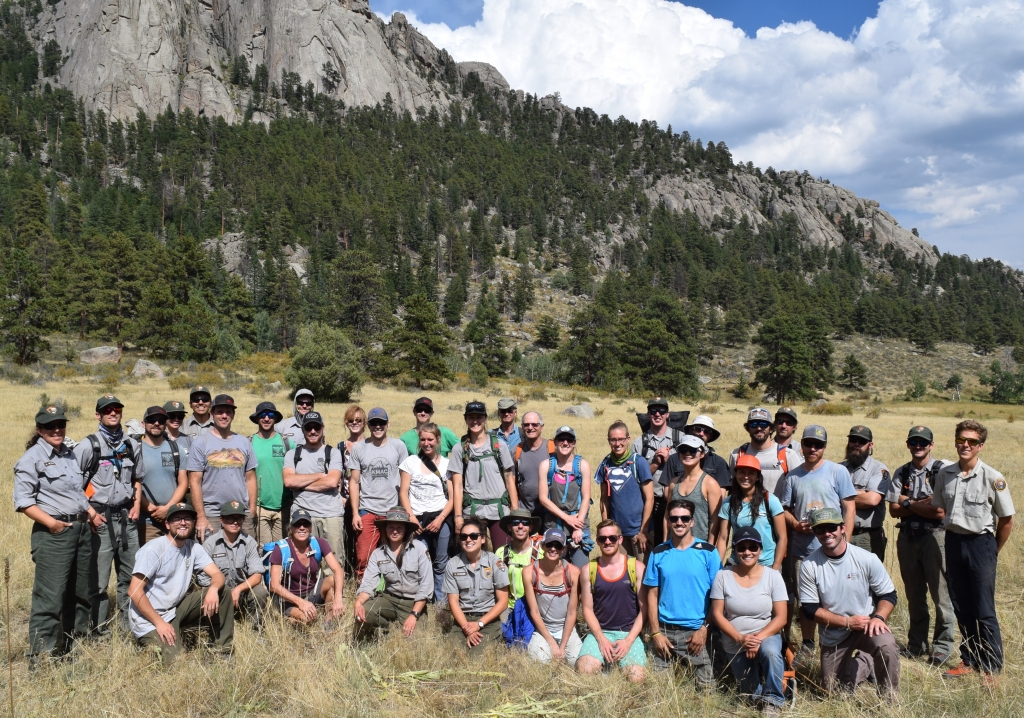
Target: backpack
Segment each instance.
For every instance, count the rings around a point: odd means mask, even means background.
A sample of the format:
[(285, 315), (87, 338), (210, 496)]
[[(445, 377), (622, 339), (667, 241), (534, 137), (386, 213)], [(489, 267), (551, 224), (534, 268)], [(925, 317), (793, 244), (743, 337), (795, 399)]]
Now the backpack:
[[(270, 557), (275, 547), (279, 547), (281, 551), (282, 561), (282, 583), (284, 580), (284, 576), (288, 574), (294, 559), (287, 539), (280, 540), (263, 544), (262, 549), (264, 553), (262, 561), (266, 569), (264, 576), (264, 582), (269, 591), (271, 578)], [(322, 559), (322, 555), (319, 543), (316, 537), (310, 536), (310, 547), (313, 551), (314, 557), (319, 564)]]
[[(517, 483), (517, 487), (522, 485), (519, 469), (519, 462), (523, 451), (522, 444), (518, 444), (513, 455), (516, 483)], [(554, 441), (550, 439), (546, 441), (549, 455), (553, 455), (556, 449)]]
[[(630, 584), (631, 589), (636, 593), (637, 587), (637, 578), (636, 557), (627, 557), (627, 572), (629, 576)], [(597, 559), (589, 561), (589, 575), (591, 592), (596, 584), (599, 565)]]
[[(783, 475), (789, 472), (788, 461), (786, 454), (787, 447), (777, 444), (777, 456)], [(741, 455), (745, 454), (750, 445), (750, 442), (746, 442), (739, 447), (738, 451), (740, 456)]]
[[(580, 470), (581, 460), (581, 456), (575, 455), (573, 460), (572, 473), (573, 478), (582, 491), (583, 478)], [(557, 468), (557, 459), (553, 454), (549, 459), (548, 477), (547, 479), (550, 497), (554, 476)], [(568, 476), (563, 493), (562, 500), (556, 503), (564, 508), (565, 504), (565, 497), (568, 491), (569, 482)], [(577, 505), (574, 510), (578, 511), (581, 507)], [(577, 497), (581, 499), (583, 494), (579, 493)], [(553, 495), (551, 500), (555, 501)]]
[[(942, 466), (941, 460), (936, 459), (926, 471), (926, 476), (932, 489), (934, 490), (935, 482), (935, 477)], [(908, 481), (910, 476), (910, 464), (906, 464), (900, 468), (897, 476), (903, 489), (909, 489)]]
[[(674, 449), (677, 446), (687, 424), (690, 411), (675, 411), (669, 413), (669, 418), (666, 424), (672, 433), (672, 443)], [(641, 455), (650, 462), (648, 454), (651, 448), (650, 438), (654, 435), (650, 432), (651, 426), (650, 416), (645, 413), (635, 413), (642, 432), (642, 442)]]
[[(83, 473), (85, 478), (85, 491), (87, 498), (91, 498), (95, 493), (95, 489), (92, 485), (92, 480), (98, 471), (100, 462), (105, 459), (115, 463), (119, 471), (121, 467), (120, 463), (122, 458), (131, 458), (132, 464), (130, 484), (136, 483), (135, 475), (136, 457), (129, 438), (124, 440), (123, 444), (126, 448), (126, 453), (122, 456), (115, 454), (101, 457), (101, 446), (96, 434), (91, 434), (86, 437), (91, 446), (92, 452), (90, 462)], [(176, 467), (179, 457), (175, 453)]]
[[(486, 432), (491, 441), (491, 450), (479, 456), (472, 456), (470, 450), (470, 443), (468, 434), (462, 436), (461, 441), (463, 453), (463, 464), (468, 468), (467, 462), (481, 462), (485, 459), (489, 458), (493, 458), (498, 466), (499, 472), (503, 475), (508, 468), (503, 465), (500, 451), (501, 441), (496, 431), (493, 430)], [(468, 472), (464, 469), (463, 473), (464, 477)]]
[(503, 638), (508, 648), (516, 648), (520, 650), (525, 650), (535, 631), (535, 627), (529, 614), (529, 610), (524, 600), (515, 601), (514, 606), (507, 620), (501, 624)]
[[(472, 456), (468, 433), (462, 436), (461, 443), (463, 454), (463, 486), (465, 487), (468, 476), (468, 467), (470, 462), (479, 463), (488, 458), (494, 459), (503, 478), (505, 473), (511, 467), (505, 467), (502, 461), (500, 450), (502, 443), (498, 436), (496, 431), (488, 431), (487, 435), (491, 441), (490, 450), (479, 456)], [(464, 490), (463, 497), (463, 508), (470, 508), (470, 516), (475, 516), (478, 506), (498, 505), (499, 519), (504, 517), (506, 508), (510, 506), (510, 499), (508, 491), (504, 492), (502, 496), (492, 499), (476, 499)], [(478, 467), (478, 480), (482, 479), (483, 474), (482, 468)]]
[[(331, 458), (332, 446), (328, 444), (324, 444), (325, 456), (325, 468), (329, 467)], [(298, 465), (303, 448), (302, 444), (295, 447), (294, 465)], [(342, 473), (344, 474), (345, 467), (344, 464), (344, 453), (342, 453)]]

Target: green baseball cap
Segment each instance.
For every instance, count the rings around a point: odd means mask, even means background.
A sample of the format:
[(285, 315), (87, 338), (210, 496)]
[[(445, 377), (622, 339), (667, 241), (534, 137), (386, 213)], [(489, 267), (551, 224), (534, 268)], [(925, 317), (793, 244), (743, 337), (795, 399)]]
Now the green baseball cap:
[(935, 442), (932, 431), (928, 427), (921, 425), (912, 427), (908, 434), (907, 440), (916, 438), (923, 439), (931, 443)]
[(187, 409), (182, 402), (172, 400), (165, 403), (163, 406), (164, 411), (168, 414), (175, 413), (180, 413), (182, 414), (187, 413)]
[(870, 429), (863, 425), (856, 425), (851, 428), (848, 434), (848, 437), (855, 437), (863, 439), (868, 442), (873, 442), (873, 435)]
[(123, 408), (123, 404), (117, 397), (112, 394), (105, 394), (98, 399), (96, 403), (96, 412), (99, 412), (108, 407), (113, 406), (118, 406)]
[(827, 432), (823, 426), (817, 425), (810, 425), (805, 428), (802, 435), (802, 440), (811, 439), (820, 441), (827, 444), (828, 439)]
[(245, 515), (246, 513), (246, 506), (237, 500), (232, 500), (222, 504), (220, 508), (220, 516)]
[(812, 527), (828, 524), (831, 525), (840, 525), (844, 524), (843, 518), (840, 512), (836, 509), (828, 507), (816, 510), (812, 512), (810, 519)]
[(59, 406), (53, 405), (49, 405), (40, 408), (35, 417), (35, 424), (41, 426), (45, 426), (49, 424), (61, 421), (66, 422), (68, 421), (63, 409)]
[(781, 414), (783, 416), (788, 416), (792, 418), (795, 422), (799, 420), (796, 412), (794, 408), (788, 407), (782, 407), (776, 410), (775, 416), (776, 422)]
[(507, 410), (512, 409), (517, 407), (517, 402), (512, 398), (501, 398), (497, 403), (497, 408), (500, 410)]
[(166, 515), (166, 521), (169, 522), (172, 516), (180, 512), (190, 513), (195, 519), (197, 513), (190, 502), (184, 501), (169, 506)]

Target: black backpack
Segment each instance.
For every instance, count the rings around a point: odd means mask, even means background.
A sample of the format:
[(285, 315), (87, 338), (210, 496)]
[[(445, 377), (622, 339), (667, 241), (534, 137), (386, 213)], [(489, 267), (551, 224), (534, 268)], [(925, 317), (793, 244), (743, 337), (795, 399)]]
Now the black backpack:
[[(690, 411), (673, 411), (669, 413), (669, 418), (667, 423), (668, 427), (672, 432), (673, 448), (677, 445), (681, 437), (688, 422)], [(648, 413), (635, 413), (642, 432), (643, 437), (641, 454), (645, 459), (649, 459), (648, 454), (651, 447), (650, 443), (651, 429), (651, 421)]]

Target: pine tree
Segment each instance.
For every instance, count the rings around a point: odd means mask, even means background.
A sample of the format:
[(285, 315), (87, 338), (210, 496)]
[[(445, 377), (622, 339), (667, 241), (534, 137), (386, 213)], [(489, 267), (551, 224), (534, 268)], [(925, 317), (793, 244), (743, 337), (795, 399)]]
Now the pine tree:
[(932, 304), (914, 306), (909, 319), (910, 326), (908, 336), (909, 340), (921, 351), (926, 354), (933, 353), (937, 347), (936, 342), (940, 331), (939, 316)]
[(202, 297), (201, 292), (195, 290), (190, 293), (188, 304), (182, 307), (181, 316), (187, 318), (187, 322), (179, 318), (174, 325), (174, 343), (177, 348), (177, 355), (182, 359), (188, 361), (207, 361), (215, 357), (217, 348), (216, 333), (217, 316), (213, 310)]
[(0, 232), (0, 334), (4, 349), (12, 355), (16, 363), (24, 365), (36, 361), (40, 353), (51, 347), (45, 337), (47, 332), (57, 328), (60, 309), (47, 289), (45, 278), (28, 243), (16, 241), (4, 227)]
[(540, 347), (548, 349), (557, 349), (560, 341), (560, 328), (557, 322), (549, 315), (545, 314), (540, 317), (535, 327), (535, 332), (536, 336), (535, 343)]
[(290, 351), (291, 364), (285, 373), (285, 380), (294, 391), (304, 387), (310, 389), (320, 401), (348, 402), (353, 394), (363, 386), (364, 377), (360, 362), (359, 351), (344, 331), (321, 324), (311, 324), (303, 327), (294, 346)]
[(810, 314), (805, 320), (806, 340), (812, 355), (812, 365), (814, 372), (814, 388), (820, 391), (829, 391), (836, 380), (832, 355), (834, 351), (834, 345), (829, 336), (830, 329), (826, 319), (819, 314)]
[(509, 356), (507, 350), (503, 323), (492, 293), (488, 291), (485, 282), (473, 320), (467, 325), (464, 335), (466, 340), (474, 345), (474, 356), (480, 360), (486, 368), (489, 376), (496, 377), (505, 376), (509, 369)]
[(974, 348), (977, 353), (983, 355), (991, 354), (997, 347), (997, 341), (992, 323), (986, 316), (979, 324), (976, 330), (974, 338)]
[(749, 321), (745, 313), (739, 305), (729, 308), (725, 315), (723, 329), (725, 341), (730, 345), (735, 347), (745, 345), (749, 339)]
[(446, 360), (452, 355), (451, 342), (455, 339), (449, 329), (442, 323), (436, 306), (422, 294), (415, 294), (407, 300), (401, 327), (394, 332), (394, 345), (398, 351), (398, 368), (415, 381), (417, 387), (422, 387), (424, 381), (431, 380), (442, 383), (453, 380), (454, 376)]
[(753, 341), (760, 347), (754, 358), (754, 365), (757, 370), (755, 380), (764, 386), (766, 395), (773, 397), (779, 406), (797, 399), (809, 399), (815, 396), (815, 380), (814, 353), (807, 341), (807, 334), (802, 322), (786, 314), (778, 314), (764, 321)]
[(456, 274), (452, 279), (448, 286), (445, 296), (443, 311), (444, 321), (450, 326), (455, 327), (461, 324), (462, 312), (467, 299), (466, 280), (464, 275), (460, 274)]
[(568, 330), (568, 342), (564, 341), (555, 358), (563, 367), (563, 378), (567, 383), (618, 388), (620, 380), (614, 315), (595, 303), (576, 310), (571, 317)]
[(93, 237), (88, 244), (88, 251), (92, 258), (93, 273), (89, 280), (93, 287), (90, 310), (96, 322), (96, 332), (104, 339), (114, 341), (120, 348), (132, 333), (131, 329), (142, 288), (137, 252), (132, 242), (122, 233), (116, 232), (108, 237)]
[(845, 359), (842, 369), (841, 378), (844, 384), (852, 389), (861, 388), (866, 385), (867, 373), (867, 368), (854, 354), (848, 354)]
[(532, 306), (535, 300), (535, 294), (534, 281), (528, 263), (524, 262), (519, 268), (515, 281), (512, 302), (512, 317), (514, 321), (521, 322), (525, 314)]
[(174, 335), (166, 330), (171, 327), (183, 319), (183, 309), (178, 306), (171, 292), (169, 283), (160, 277), (143, 288), (138, 307), (138, 311), (130, 329), (131, 342), (158, 355), (172, 354), (175, 350)]
[(645, 317), (635, 305), (627, 304), (622, 309), (618, 323), (617, 340), (619, 361), (623, 377), (629, 382), (630, 393), (646, 389), (649, 393), (663, 396), (675, 396), (687, 389), (693, 389), (696, 383), (695, 363), (692, 357), (657, 318)]

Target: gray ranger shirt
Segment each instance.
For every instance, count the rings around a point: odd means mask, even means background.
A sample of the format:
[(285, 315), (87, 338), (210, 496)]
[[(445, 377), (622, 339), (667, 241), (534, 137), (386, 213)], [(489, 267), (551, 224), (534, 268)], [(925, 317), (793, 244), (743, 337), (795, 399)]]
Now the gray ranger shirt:
[[(232, 589), (256, 574), (262, 574), (267, 570), (260, 557), (256, 540), (242, 530), (234, 543), (227, 542), (223, 529), (206, 538), (203, 547), (219, 570), (224, 574), (227, 588)], [(212, 583), (210, 577), (205, 573), (198, 573), (197, 580), (200, 586), (208, 586)]]
[(185, 420), (179, 430), (180, 434), (186, 435), (192, 438), (193, 440), (199, 436), (211, 432), (214, 425), (214, 421), (211, 415), (207, 421), (202, 423), (197, 420), (194, 414), (190, 414)]
[(449, 559), (445, 572), (443, 590), (445, 594), (458, 594), (460, 607), (464, 613), (481, 614), (486, 613), (496, 605), (495, 590), (509, 587), (509, 580), (506, 566), (495, 554), (483, 550), (476, 567), (471, 567), (464, 552)]
[(405, 547), (400, 568), (395, 553), (386, 545), (379, 546), (371, 553), (363, 579), (357, 592), (373, 596), (382, 575), (385, 582), (385, 593), (398, 598), (417, 601), (425, 600), (434, 593), (434, 580), (431, 561), (425, 543), (414, 539)]
[(888, 494), (891, 484), (890, 474), (886, 466), (872, 456), (868, 456), (866, 460), (861, 465), (854, 467), (846, 460), (840, 464), (848, 469), (855, 489), (879, 494), (884, 498), (875, 507), (867, 508), (860, 508), (856, 509), (855, 528), (879, 528), (883, 526), (887, 512), (884, 497)]
[(87, 511), (89, 506), (84, 490), (84, 479), (75, 454), (67, 445), (62, 444), (56, 449), (40, 438), (17, 461), (14, 466), (13, 502), (15, 510), (23, 510), (32, 506), (37, 506), (50, 516), (73, 515)]
[[(145, 477), (145, 465), (140, 443), (126, 435), (122, 441), (130, 446), (134, 460), (126, 455), (119, 462), (114, 459), (102, 458), (99, 462), (96, 474), (90, 479), (95, 492), (90, 499), (92, 503), (114, 506), (118, 506), (133, 500), (135, 491), (134, 482), (142, 481)], [(74, 451), (82, 471), (86, 472), (93, 458), (92, 444), (86, 437), (76, 445)], [(113, 447), (108, 444), (102, 433), (98, 432), (93, 435), (99, 440), (101, 458), (113, 456), (114, 450), (121, 447)]]

